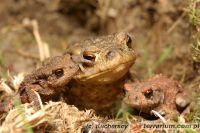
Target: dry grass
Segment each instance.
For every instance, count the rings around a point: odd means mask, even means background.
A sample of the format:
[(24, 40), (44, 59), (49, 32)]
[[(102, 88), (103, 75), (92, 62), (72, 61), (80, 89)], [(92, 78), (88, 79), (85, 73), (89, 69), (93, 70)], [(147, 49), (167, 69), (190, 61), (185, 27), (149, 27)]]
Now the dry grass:
[(27, 103), (27, 104), (20, 105), (15, 108), (12, 110), (10, 110), (5, 120), (1, 126), (0, 128), (0, 132), (4, 133), (8, 133), (8, 132), (12, 133), (17, 132), (27, 132), (38, 131), (55, 132), (59, 132), (80, 133), (86, 122), (94, 120), (98, 120), (101, 118), (96, 117), (93, 111), (92, 110), (80, 111), (75, 107), (62, 102), (49, 102), (49, 103), (45, 105), (43, 109), (36, 111), (34, 109), (32, 105)]
[[(22, 104), (21, 105), (19, 101), (15, 101), (15, 107), (11, 110), (8, 113), (5, 119), (0, 127), (0, 132), (2, 133), (6, 133), (11, 132), (9, 133), (20, 132), (28, 132), (39, 131), (44, 130), (42, 131), (61, 132), (66, 132), (73, 133), (71, 132), (77, 133), (81, 132), (81, 131), (84, 126), (86, 122), (95, 120), (97, 121), (103, 119), (96, 116), (93, 110), (90, 110), (80, 111), (75, 107), (62, 102), (51, 102), (51, 101), (45, 105), (39, 110), (35, 110), (33, 104), (30, 103)], [(13, 78), (10, 78), (12, 89), (5, 81), (5, 80), (1, 82), (0, 86), (1, 90), (6, 92), (6, 94), (11, 95), (18, 90), (19, 85), (23, 79), (21, 74)]]

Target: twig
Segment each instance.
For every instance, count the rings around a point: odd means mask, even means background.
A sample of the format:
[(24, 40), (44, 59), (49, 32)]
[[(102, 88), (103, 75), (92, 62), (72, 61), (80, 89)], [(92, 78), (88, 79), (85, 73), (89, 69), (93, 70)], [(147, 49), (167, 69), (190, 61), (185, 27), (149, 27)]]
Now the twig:
[(178, 25), (181, 21), (182, 19), (186, 14), (186, 12), (183, 12), (181, 15), (172, 25), (167, 31), (167, 34), (170, 34)]
[(0, 90), (4, 91), (8, 94), (10, 95), (14, 93), (13, 90), (9, 87), (10, 86), (6, 84), (5, 80), (1, 79), (0, 82)]
[(40, 95), (34, 90), (32, 90), (36, 95), (38, 99), (41, 109), (43, 109), (44, 108), (42, 102)]
[(47, 58), (50, 57), (49, 47), (48, 44), (42, 41), (39, 31), (38, 22), (35, 20), (24, 19), (24, 22), (23, 22), (25, 26), (32, 26), (33, 34), (35, 38), (39, 49), (40, 59), (42, 61)]
[(40, 60), (43, 61), (44, 59), (49, 57), (49, 51), (47, 47), (47, 44), (43, 42), (41, 38), (39, 33), (38, 24), (36, 20), (32, 20), (31, 22), (33, 27), (33, 33), (37, 42), (40, 54)]
[(166, 123), (167, 122), (164, 117), (160, 115), (157, 111), (153, 110), (151, 112), (155, 115), (159, 117), (162, 121), (164, 123)]

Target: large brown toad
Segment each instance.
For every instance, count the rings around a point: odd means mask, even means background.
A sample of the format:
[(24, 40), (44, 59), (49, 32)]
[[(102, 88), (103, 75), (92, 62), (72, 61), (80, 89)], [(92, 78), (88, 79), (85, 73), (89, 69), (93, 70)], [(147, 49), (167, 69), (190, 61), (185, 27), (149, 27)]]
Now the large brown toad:
[(127, 83), (124, 85), (126, 92), (127, 90), (126, 95), (124, 99), (124, 102), (129, 105), (133, 108), (145, 113), (150, 114), (151, 114), (152, 109), (156, 111), (161, 115), (165, 116), (167, 118), (172, 119), (179, 115), (181, 113), (177, 110), (182, 110), (188, 106), (190, 102), (190, 98), (191, 96), (188, 92), (188, 91), (183, 88), (178, 82), (170, 79), (162, 75), (157, 75), (152, 77), (147, 80), (137, 83)]
[(92, 39), (77, 43), (68, 48), (66, 53), (71, 55), (73, 60), (78, 63), (78, 64), (81, 69), (74, 77), (72, 82), (70, 84), (66, 94), (68, 99), (68, 103), (72, 104), (76, 106), (80, 109), (90, 108), (94, 109), (99, 114), (107, 114), (115, 108), (116, 102), (118, 102), (121, 95), (123, 91), (119, 86), (119, 81), (123, 79), (123, 78), (128, 72), (130, 67), (135, 63), (136, 55), (131, 45), (132, 41), (130, 37), (125, 32), (121, 32), (112, 35), (104, 36)]

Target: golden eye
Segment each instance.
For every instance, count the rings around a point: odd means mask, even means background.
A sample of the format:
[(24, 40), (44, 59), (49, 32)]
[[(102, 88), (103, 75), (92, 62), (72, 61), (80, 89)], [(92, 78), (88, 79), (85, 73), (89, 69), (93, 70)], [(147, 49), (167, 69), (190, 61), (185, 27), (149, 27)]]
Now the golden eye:
[(55, 75), (58, 77), (60, 77), (64, 75), (64, 73), (63, 69), (58, 69), (54, 71)]
[(85, 60), (94, 61), (95, 61), (96, 56), (95, 55), (93, 52), (86, 51), (84, 52), (83, 53), (83, 57)]

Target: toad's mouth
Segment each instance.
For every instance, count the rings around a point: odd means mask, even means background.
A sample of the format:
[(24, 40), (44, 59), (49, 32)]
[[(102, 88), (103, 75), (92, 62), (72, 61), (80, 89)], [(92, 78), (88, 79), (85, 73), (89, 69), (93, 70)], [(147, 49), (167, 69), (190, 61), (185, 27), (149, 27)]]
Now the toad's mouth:
[(128, 72), (130, 67), (133, 65), (135, 60), (130, 60), (132, 61), (129, 61), (119, 64), (118, 65), (113, 67), (106, 70), (101, 71), (97, 72), (97, 69), (95, 73), (95, 71), (87, 72), (89, 71), (85, 72), (84, 73), (84, 70), (82, 74), (78, 74), (76, 77), (77, 80), (81, 82), (89, 82), (97, 84), (99, 83), (102, 84), (106, 83), (105, 84), (114, 82), (118, 80), (122, 77)]

